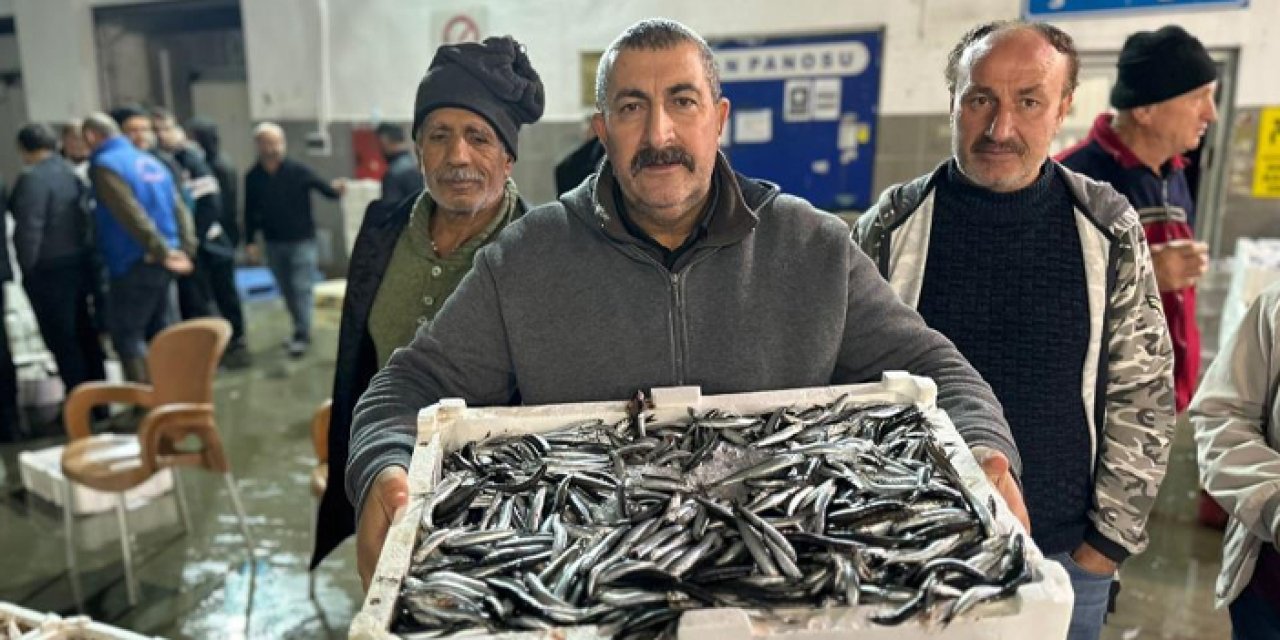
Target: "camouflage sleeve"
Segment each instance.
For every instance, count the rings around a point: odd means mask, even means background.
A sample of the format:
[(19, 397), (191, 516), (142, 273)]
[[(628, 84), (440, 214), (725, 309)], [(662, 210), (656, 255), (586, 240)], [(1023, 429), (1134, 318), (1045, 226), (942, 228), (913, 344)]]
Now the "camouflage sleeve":
[(884, 228), (880, 218), (878, 205), (873, 207), (861, 215), (853, 226), (851, 234), (854, 243), (875, 263), (879, 264), (879, 252), (882, 242)]
[(1172, 347), (1146, 240), (1139, 225), (1135, 224), (1119, 237), (1115, 286), (1110, 298), (1107, 319), (1109, 336), (1105, 423), (1099, 444), (1098, 468), (1095, 477), (1095, 510), (1090, 513), (1093, 526), (1086, 534), (1085, 541), (1117, 563), (1146, 547), (1148, 540), (1146, 525), (1166, 470), (1174, 424), (1173, 362)]

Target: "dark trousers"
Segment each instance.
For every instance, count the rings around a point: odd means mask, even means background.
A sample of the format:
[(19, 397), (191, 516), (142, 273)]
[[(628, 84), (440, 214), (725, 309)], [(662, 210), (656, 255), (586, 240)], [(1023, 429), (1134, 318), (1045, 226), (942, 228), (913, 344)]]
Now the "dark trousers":
[(112, 279), (109, 284), (108, 325), (114, 346), (122, 361), (135, 360), (146, 356), (148, 343), (153, 336), (177, 320), (170, 293), (173, 278), (168, 270), (160, 265), (138, 262), (125, 273)]
[(207, 277), (203, 272), (206, 267), (199, 261), (195, 261), (192, 273), (177, 278), (179, 310), (182, 319), (187, 320), (196, 318), (209, 317), (216, 315), (213, 305)]
[(105, 379), (104, 362), (105, 357), (89, 308), (94, 286), (92, 268), (87, 264), (71, 264), (50, 268), (39, 268), (26, 275), (23, 284), (37, 320), (44, 343), (54, 357), (67, 394), (84, 381)]
[(4, 282), (0, 282), (0, 442), (16, 441), (20, 437), (16, 371), (13, 361), (4, 320), (6, 305)]
[(1280, 611), (1278, 611), (1249, 585), (1241, 593), (1228, 607), (1233, 628), (1232, 635), (1233, 640), (1274, 640), (1280, 637)]
[(207, 290), (216, 304), (218, 312), (232, 325), (231, 345), (243, 344), (244, 339), (244, 328), (242, 306), (235, 284), (235, 264), (233, 259), (202, 253), (197, 273), (205, 279)]

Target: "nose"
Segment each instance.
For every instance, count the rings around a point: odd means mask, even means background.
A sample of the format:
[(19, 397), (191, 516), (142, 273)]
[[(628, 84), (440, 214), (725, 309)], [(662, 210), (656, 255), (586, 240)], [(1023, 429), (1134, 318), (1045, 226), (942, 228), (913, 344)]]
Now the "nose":
[(646, 140), (650, 147), (657, 149), (662, 149), (671, 141), (674, 131), (674, 124), (668, 112), (662, 104), (655, 104), (649, 111), (646, 123)]
[(1218, 121), (1218, 112), (1215, 101), (1211, 98), (1206, 100), (1207, 104), (1207, 113), (1206, 120), (1210, 123)]
[(1013, 137), (1015, 131), (1013, 113), (1012, 109), (1004, 106), (998, 106), (992, 111), (991, 119), (985, 132), (988, 138), (995, 141), (1002, 141), (1007, 140)]
[(451, 165), (465, 165), (469, 164), (471, 150), (469, 145), (463, 136), (457, 136), (452, 139), (448, 145), (445, 157), (446, 162)]

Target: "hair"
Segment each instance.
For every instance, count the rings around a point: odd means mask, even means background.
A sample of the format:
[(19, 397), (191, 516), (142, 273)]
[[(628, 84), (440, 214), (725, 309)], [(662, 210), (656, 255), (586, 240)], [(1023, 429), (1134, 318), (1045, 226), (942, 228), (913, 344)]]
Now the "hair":
[(211, 160), (219, 154), (220, 146), (220, 140), (217, 125), (209, 119), (197, 116), (187, 122), (186, 129), (199, 146), (204, 150), (207, 157)]
[(170, 122), (176, 125), (177, 121), (172, 111), (162, 106), (154, 106), (149, 109), (149, 116), (154, 120), (162, 120)]
[(29, 123), (21, 127), (17, 135), (17, 142), (23, 151), (30, 153), (42, 150), (52, 151), (56, 149), (57, 142), (52, 132), (47, 126), (37, 123)]
[(62, 124), (58, 130), (59, 137), (65, 137), (68, 135), (74, 135), (79, 136), (81, 133), (82, 125), (82, 121), (78, 119), (73, 119)]
[(377, 136), (385, 138), (390, 142), (396, 144), (403, 143), (406, 139), (403, 129), (398, 125), (391, 123), (380, 123), (375, 130)]
[(141, 105), (135, 104), (120, 106), (110, 111), (110, 115), (120, 127), (128, 120), (137, 117), (149, 118), (148, 112)]
[(285, 140), (285, 134), (283, 128), (274, 122), (264, 121), (255, 126), (252, 132), (253, 139), (256, 140), (264, 134), (271, 133), (276, 135)]
[(82, 130), (92, 132), (104, 138), (108, 138), (120, 134), (120, 129), (118, 124), (110, 115), (100, 112), (96, 112), (90, 114), (84, 118), (82, 125)]
[(1032, 30), (1039, 34), (1056, 50), (1068, 58), (1067, 81), (1063, 91), (1064, 96), (1072, 94), (1077, 87), (1079, 71), (1079, 55), (1072, 37), (1055, 26), (1042, 22), (1032, 22), (1020, 20), (998, 20), (981, 24), (969, 30), (952, 49), (948, 55), (945, 76), (949, 93), (955, 93), (959, 75), (959, 66), (964, 53), (974, 44), (987, 36), (1020, 30)]
[(629, 27), (613, 41), (601, 56), (595, 80), (595, 98), (597, 112), (605, 112), (610, 78), (616, 58), (622, 51), (633, 50), (661, 51), (668, 50), (690, 42), (698, 47), (707, 80), (711, 90), (713, 99), (718, 100), (721, 96), (719, 69), (714, 53), (704, 39), (688, 27), (674, 20), (655, 18), (640, 21)]

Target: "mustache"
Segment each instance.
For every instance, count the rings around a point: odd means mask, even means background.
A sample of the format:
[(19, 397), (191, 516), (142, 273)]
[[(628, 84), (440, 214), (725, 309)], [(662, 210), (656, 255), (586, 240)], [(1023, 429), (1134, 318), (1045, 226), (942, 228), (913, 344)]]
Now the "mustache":
[(480, 182), (484, 181), (485, 177), (482, 173), (474, 169), (466, 167), (454, 167), (444, 169), (434, 174), (437, 180), (443, 182), (462, 182), (466, 181), (475, 182)]
[(630, 170), (633, 177), (648, 166), (660, 165), (679, 164), (685, 167), (688, 171), (693, 172), (695, 168), (693, 157), (682, 147), (674, 145), (659, 149), (651, 147), (641, 148), (632, 159)]
[(1025, 155), (1028, 150), (1026, 145), (1016, 140), (998, 141), (985, 136), (973, 144), (971, 151), (975, 153), (1014, 153), (1018, 155)]

